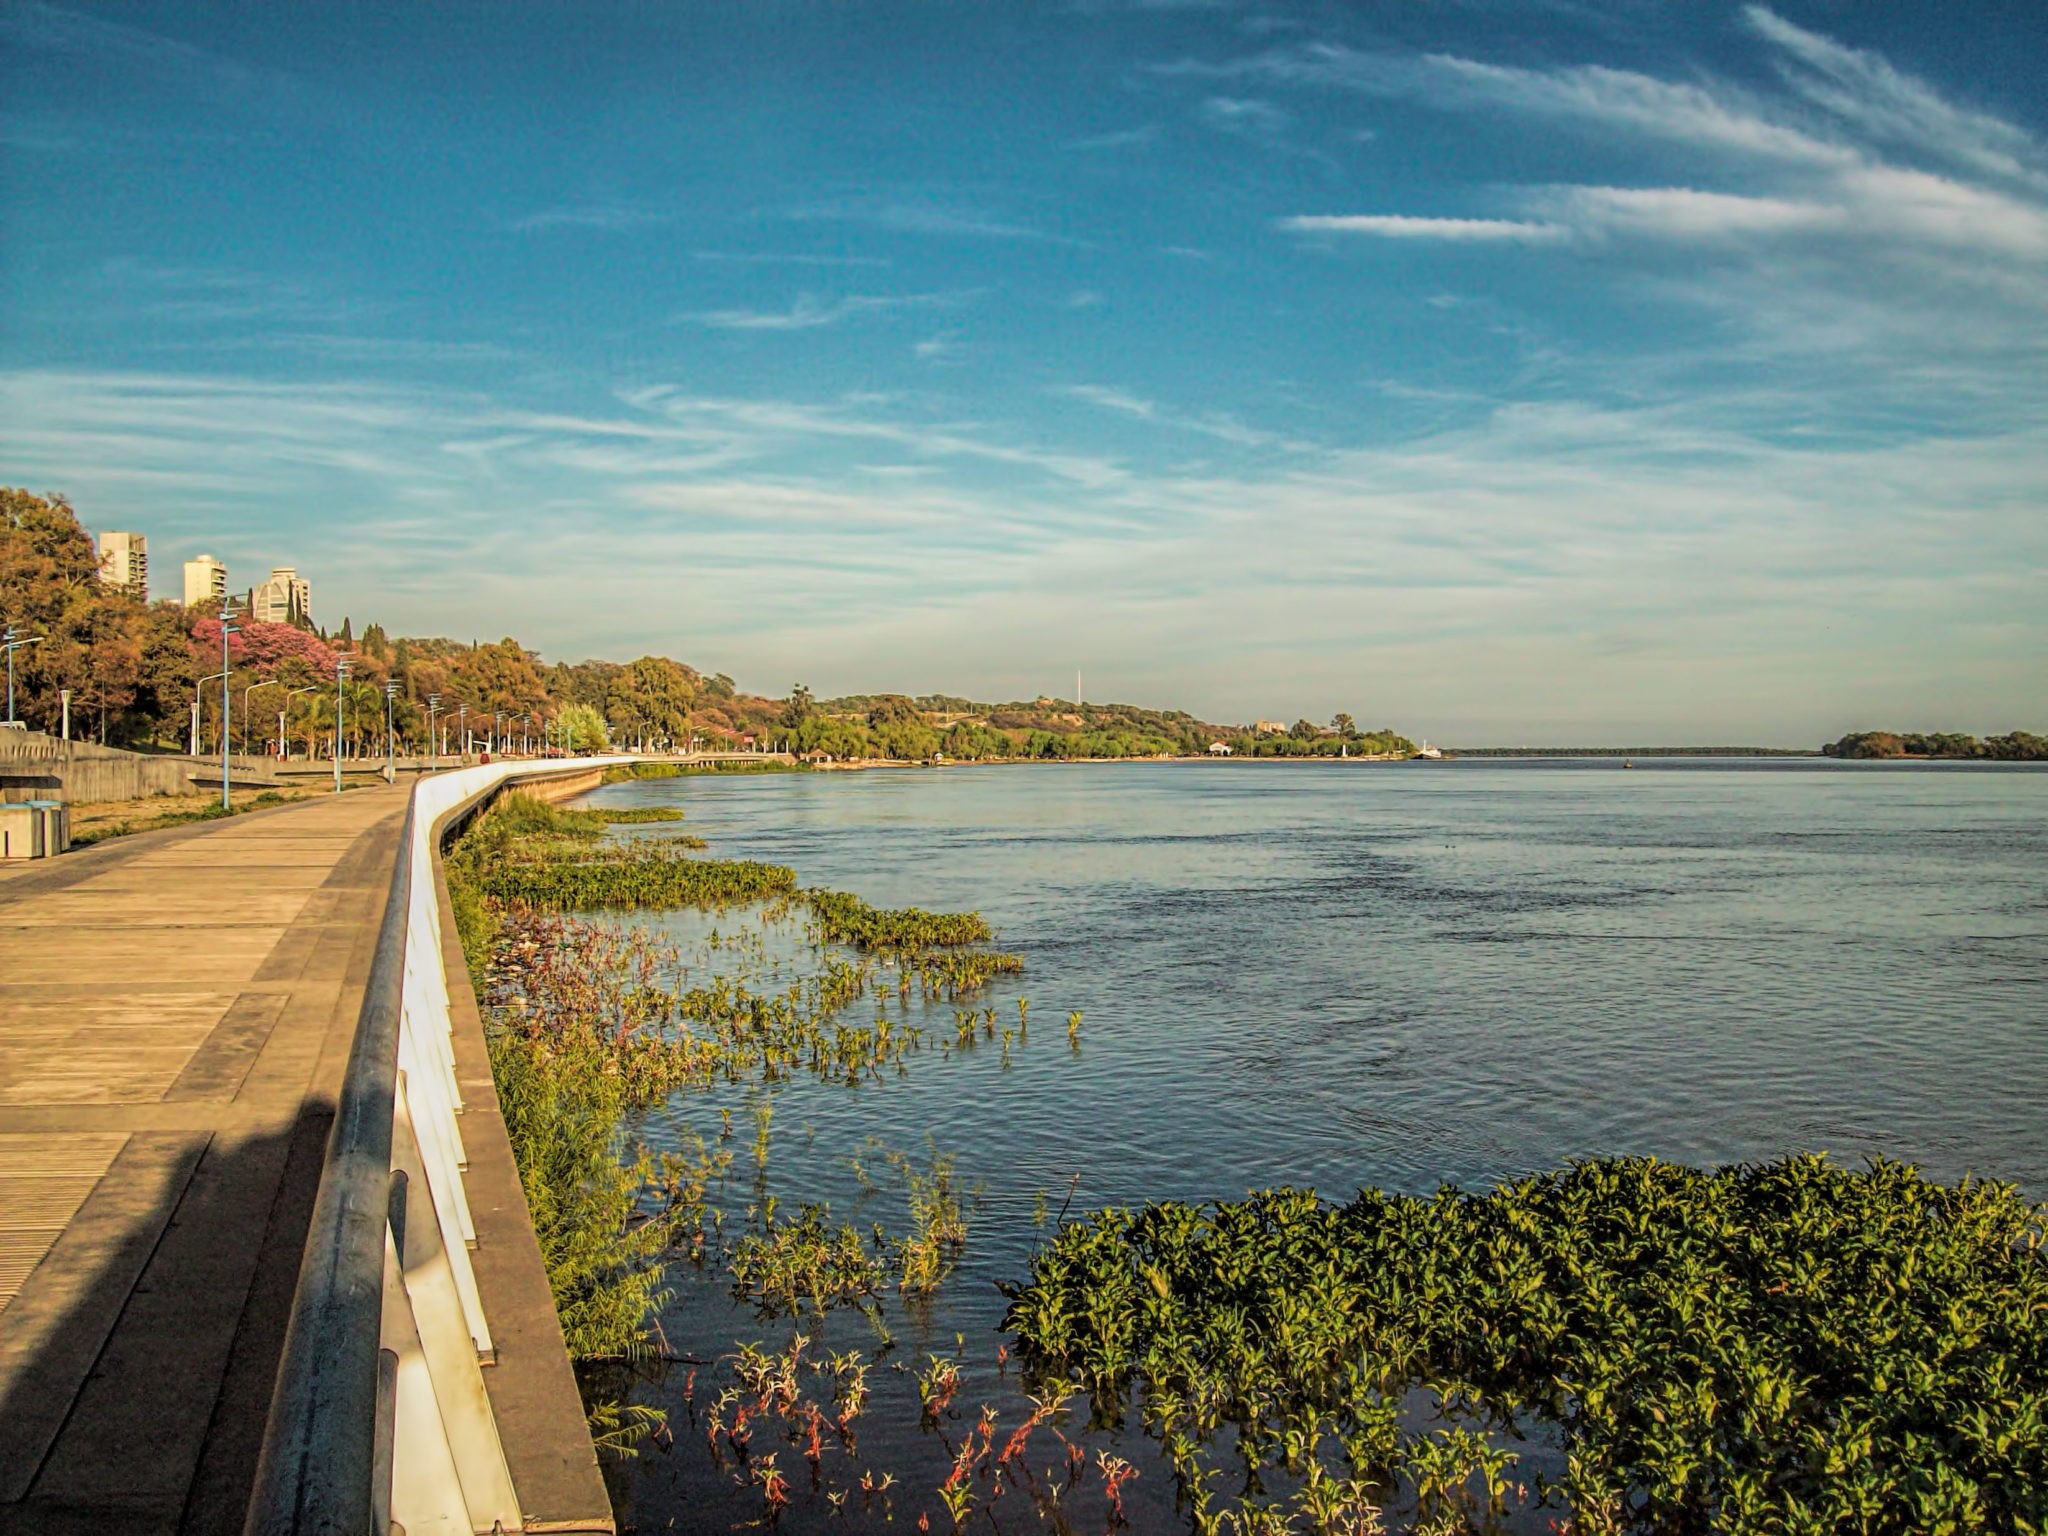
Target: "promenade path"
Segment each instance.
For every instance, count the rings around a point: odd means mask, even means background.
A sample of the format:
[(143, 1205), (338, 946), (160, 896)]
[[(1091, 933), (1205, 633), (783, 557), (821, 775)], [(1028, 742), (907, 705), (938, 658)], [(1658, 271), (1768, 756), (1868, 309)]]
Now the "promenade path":
[(240, 1532), (334, 1106), (370, 966), (406, 804), (406, 790), (382, 787), (124, 839), (48, 861), (0, 867), (0, 1532)]

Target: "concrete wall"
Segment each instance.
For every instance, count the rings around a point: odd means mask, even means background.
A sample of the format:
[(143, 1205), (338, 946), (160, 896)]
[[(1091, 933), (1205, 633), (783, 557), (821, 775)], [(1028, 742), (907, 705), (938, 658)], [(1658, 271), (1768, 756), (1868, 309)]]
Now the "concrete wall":
[[(67, 742), (39, 731), (0, 729), (0, 802), (15, 802), (35, 798), (57, 798), (77, 803), (141, 799), (156, 795), (192, 795), (219, 792), (220, 757), (195, 758), (179, 754), (140, 754), (75, 740)], [(268, 758), (232, 757), (231, 762), (235, 783), (275, 787), (274, 763)]]

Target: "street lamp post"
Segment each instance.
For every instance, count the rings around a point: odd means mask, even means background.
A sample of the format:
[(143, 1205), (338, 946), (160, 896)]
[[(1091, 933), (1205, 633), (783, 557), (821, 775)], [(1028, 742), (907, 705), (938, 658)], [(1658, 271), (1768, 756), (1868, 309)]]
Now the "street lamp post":
[(336, 670), (336, 718), (334, 726), (334, 768), (335, 792), (338, 796), (342, 791), (341, 726), (343, 702), (343, 689), (350, 672), (350, 658), (345, 654), (337, 654), (335, 662)]
[(458, 728), (457, 736), (458, 750), (463, 762), (466, 764), (469, 748), (466, 726), (466, 700), (459, 703)]
[(263, 679), (244, 687), (244, 709), (241, 742), (244, 755), (249, 755), (251, 744), (251, 730), (253, 719), (250, 697), (253, 692), (265, 687), (282, 686), (278, 679)]
[(385, 774), (387, 783), (395, 782), (395, 762), (394, 701), (399, 685), (395, 679), (387, 679), (384, 685), (387, 731), (387, 766)]
[(188, 755), (196, 758), (199, 753), (199, 736), (201, 709), (201, 702), (206, 684), (222, 679), (226, 674), (207, 674), (195, 683), (195, 698), (192, 708), (190, 750)]
[(430, 766), (438, 767), (438, 757), (437, 716), (440, 697), (439, 692), (429, 694), (430, 722), (428, 742)]
[(220, 613), (222, 674), (221, 764), (222, 768), (222, 808), (224, 813), (231, 809), (230, 790), (231, 761), (230, 754), (231, 712), (231, 666), (229, 656), (229, 636), (240, 631), (231, 623), (233, 611), (225, 608)]
[(310, 685), (288, 690), (281, 704), (278, 717), (279, 727), (279, 756), (281, 760), (288, 760), (288, 742), (286, 738), (286, 721), (289, 699), (300, 694), (318, 691), (318, 685)]
[(22, 638), (15, 625), (10, 622), (0, 632), (0, 647), (4, 647), (7, 660), (7, 724), (10, 728), (16, 724), (15, 701), (15, 678), (14, 651), (45, 642), (46, 637)]

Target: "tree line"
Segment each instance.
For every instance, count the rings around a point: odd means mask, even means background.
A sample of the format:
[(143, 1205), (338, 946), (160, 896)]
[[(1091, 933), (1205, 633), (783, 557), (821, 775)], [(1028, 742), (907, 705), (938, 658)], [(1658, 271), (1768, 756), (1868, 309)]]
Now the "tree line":
[(2019, 729), (2003, 735), (1979, 739), (1968, 734), (1873, 731), (1848, 734), (1822, 748), (1823, 755), (1848, 759), (1871, 759), (1926, 758), (2007, 761), (2048, 761), (2048, 738)]
[(1208, 723), (1184, 711), (1050, 699), (989, 704), (947, 695), (870, 694), (820, 701), (801, 683), (780, 699), (745, 693), (725, 673), (706, 673), (666, 657), (550, 663), (509, 636), (494, 642), (391, 636), (376, 622), (357, 632), (347, 618), (336, 631), (231, 617), (223, 718), (221, 609), (145, 599), (101, 580), (94, 543), (65, 497), (0, 487), (0, 618), (37, 642), (15, 652), (16, 716), (29, 726), (56, 732), (69, 691), (72, 735), (123, 748), (219, 750), (224, 732), (234, 750), (265, 755), (285, 744), (293, 754), (382, 754), (388, 713), (399, 751), (460, 750), (464, 744), (583, 750), (614, 743), (643, 749), (775, 747), (826, 759), (966, 760), (1101, 759), (1202, 755), (1220, 743), (1241, 757), (1406, 755), (1414, 745), (1391, 729), (1361, 731), (1348, 713), (1278, 731)]

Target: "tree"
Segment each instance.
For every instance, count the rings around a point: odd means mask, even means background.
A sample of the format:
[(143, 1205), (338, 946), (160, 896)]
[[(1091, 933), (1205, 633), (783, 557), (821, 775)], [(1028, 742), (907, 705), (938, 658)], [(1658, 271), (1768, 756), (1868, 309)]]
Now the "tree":
[(605, 713), (612, 723), (658, 739), (676, 739), (687, 736), (690, 712), (695, 700), (694, 673), (668, 658), (645, 656), (628, 665), (613, 679), (606, 700)]
[(1316, 726), (1304, 718), (1297, 720), (1287, 733), (1290, 738), (1299, 741), (1313, 740), (1320, 734)]
[(586, 704), (569, 704), (561, 710), (557, 719), (557, 733), (571, 752), (600, 750), (610, 744), (605, 719), (599, 711)]
[(14, 653), (17, 714), (24, 720), (54, 731), (61, 715), (60, 691), (72, 689), (76, 706), (86, 691), (104, 692), (105, 703), (94, 702), (93, 708), (121, 708), (132, 685), (132, 668), (125, 659), (134, 652), (145, 609), (136, 596), (101, 581), (93, 543), (63, 496), (43, 497), (21, 488), (0, 488), (0, 621), (14, 624), (21, 635), (39, 641)]
[(1331, 732), (1336, 735), (1348, 739), (1353, 738), (1357, 734), (1354, 719), (1349, 713), (1339, 712), (1332, 717)]
[(866, 715), (867, 722), (872, 727), (879, 728), (889, 726), (918, 726), (924, 723), (924, 714), (913, 701), (901, 695), (879, 695), (873, 702)]
[(786, 728), (793, 730), (800, 729), (811, 717), (813, 702), (812, 692), (807, 685), (799, 683), (794, 685), (780, 717), (780, 723)]

